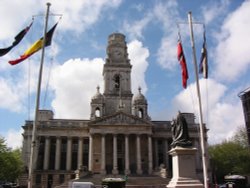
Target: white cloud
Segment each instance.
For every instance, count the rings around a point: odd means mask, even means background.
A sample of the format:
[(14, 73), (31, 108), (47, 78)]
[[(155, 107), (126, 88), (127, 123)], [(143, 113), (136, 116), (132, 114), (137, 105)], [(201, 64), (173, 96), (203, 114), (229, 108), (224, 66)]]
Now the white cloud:
[[(9, 66), (3, 69), (5, 70), (0, 77), (0, 99), (1, 101), (0, 108), (6, 109), (12, 112), (18, 112), (18, 113), (22, 112), (29, 111), (31, 107), (26, 104), (30, 102), (32, 103), (36, 101), (31, 101), (36, 95), (37, 90), (38, 74), (40, 62), (39, 59), (41, 54), (33, 55), (33, 59), (25, 60), (28, 62), (23, 62), (19, 65), (13, 66), (7, 65)], [(43, 69), (43, 80), (41, 88), (41, 92), (45, 91), (46, 86), (49, 78), (49, 72), (50, 67), (46, 64), (44, 64)]]
[(58, 66), (54, 68), (51, 83), (50, 81), (51, 86), (55, 93), (55, 98), (52, 102), (52, 106), (55, 112), (55, 117), (60, 118), (69, 118), (88, 119), (90, 116), (90, 105), (91, 97), (96, 93), (96, 89), (97, 85), (100, 85), (102, 89), (102, 67), (104, 62), (101, 58), (97, 58), (92, 60), (86, 59), (73, 59), (69, 60), (63, 64)]
[(171, 35), (163, 37), (161, 41), (161, 45), (159, 49), (158, 50), (158, 54), (157, 52), (158, 58), (157, 56), (157, 61), (163, 68), (171, 70), (177, 65), (178, 65), (176, 55), (176, 49), (177, 43), (176, 38), (173, 33)]
[(220, 1), (214, 1), (211, 3), (202, 7), (202, 13), (204, 18), (203, 19), (206, 25), (210, 24), (212, 22), (216, 19), (218, 19), (221, 15), (226, 13), (227, 12), (227, 8), (230, 2), (229, 0), (224, 0)]
[(23, 1), (15, 0), (10, 1), (6, 0), (1, 0), (0, 3), (0, 13), (1, 11), (0, 19), (1, 21), (0, 40), (8, 39), (6, 45), (10, 45), (13, 41), (14, 38), (17, 33), (17, 31), (20, 31), (24, 25), (31, 21), (33, 15), (37, 15), (41, 10), (43, 6), (41, 5), (42, 1), (25, 0), (25, 4)]
[(3, 108), (8, 109), (15, 112), (20, 111), (21, 107), (20, 100), (20, 95), (17, 94), (19, 93), (15, 91), (16, 89), (14, 85), (9, 83), (8, 84), (8, 80), (5, 80), (0, 78), (0, 100), (1, 98), (0, 108)]
[[(236, 101), (237, 102), (225, 100), (227, 88), (223, 85), (211, 79), (201, 79), (200, 82), (201, 95), (203, 110), (203, 120), (207, 125), (208, 130), (209, 128), (208, 137), (209, 143), (217, 143), (232, 136), (232, 134), (236, 132), (237, 127), (244, 124), (244, 119), (241, 105), (240, 100)], [(183, 112), (191, 112), (191, 113), (195, 112), (197, 119), (197, 124), (199, 121), (199, 116), (198, 101), (195, 83), (191, 83), (186, 90), (184, 90), (175, 97), (172, 104), (176, 107), (175, 111), (180, 110)]]
[(154, 7), (154, 12), (153, 10), (156, 19), (162, 24), (164, 32), (164, 36), (162, 37), (160, 46), (157, 52), (157, 63), (159, 63), (163, 68), (171, 70), (172, 69), (177, 65), (176, 60), (176, 55), (177, 35), (177, 28), (176, 23), (180, 17), (178, 12), (177, 9), (178, 5), (176, 1), (169, 1), (165, 4), (156, 4), (158, 5)]
[(129, 58), (131, 59), (132, 69), (131, 77), (132, 81), (132, 91), (134, 94), (138, 93), (138, 87), (141, 87), (143, 93), (146, 93), (147, 89), (147, 86), (145, 80), (145, 75), (148, 65), (147, 59), (149, 56), (149, 50), (145, 47), (143, 47), (143, 45), (140, 41), (136, 40), (134, 40), (128, 44), (128, 50)]
[(138, 38), (143, 38), (143, 34), (142, 33), (145, 28), (150, 22), (151, 20), (152, 22), (152, 14), (150, 13), (146, 15), (143, 18), (143, 19), (132, 22), (125, 21), (123, 25), (125, 31), (128, 33), (129, 37), (133, 39)]
[(141, 12), (143, 11), (145, 7), (144, 8), (144, 4), (140, 3), (138, 4), (132, 5), (132, 9), (133, 7), (136, 11)]
[(51, 0), (53, 13), (62, 14), (63, 14), (63, 18), (60, 24), (62, 29), (74, 31), (78, 33), (82, 32), (97, 21), (102, 11), (108, 8), (115, 8), (119, 6), (121, 2), (121, 0), (100, 0), (96, 1), (88, 0), (83, 1), (81, 0), (75, 0), (70, 2), (67, 0)]
[(250, 29), (250, 1), (244, 1), (240, 7), (235, 11), (227, 17), (221, 28), (221, 32), (218, 38), (219, 45), (217, 46), (215, 56), (215, 61), (216, 65), (214, 73), (217, 78), (227, 81), (232, 81), (238, 78), (249, 70), (250, 64), (250, 55), (249, 51), (250, 47), (250, 43), (247, 41), (249, 37)]
[(13, 149), (21, 148), (22, 144), (22, 131), (23, 133), (22, 129), (19, 130), (9, 129), (7, 133), (2, 133), (2, 134), (4, 137), (6, 141), (7, 146)]
[(241, 102), (239, 100), (237, 104), (218, 102), (214, 108), (210, 110), (210, 116), (208, 126), (209, 130), (210, 129), (208, 133), (209, 137), (209, 143), (218, 143), (233, 136), (235, 133), (238, 127), (244, 125), (244, 120)]

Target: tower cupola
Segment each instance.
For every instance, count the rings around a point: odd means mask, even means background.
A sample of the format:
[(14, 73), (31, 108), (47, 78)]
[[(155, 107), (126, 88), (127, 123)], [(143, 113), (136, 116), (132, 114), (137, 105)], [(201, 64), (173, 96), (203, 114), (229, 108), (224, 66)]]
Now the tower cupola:
[(141, 92), (141, 87), (139, 87), (138, 90), (138, 94), (134, 97), (133, 102), (133, 115), (138, 116), (138, 117), (144, 119), (148, 119), (149, 121), (150, 117), (148, 116), (147, 109), (147, 99), (145, 97)]
[(96, 94), (92, 97), (91, 102), (91, 119), (94, 119), (100, 117), (104, 115), (104, 97), (100, 92), (100, 88), (101, 87), (97, 86), (97, 90)]

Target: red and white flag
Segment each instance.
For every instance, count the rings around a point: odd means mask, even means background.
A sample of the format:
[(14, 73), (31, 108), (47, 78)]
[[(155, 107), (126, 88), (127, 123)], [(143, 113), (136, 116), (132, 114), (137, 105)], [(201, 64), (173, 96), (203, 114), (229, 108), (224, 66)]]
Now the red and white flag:
[(186, 62), (183, 49), (182, 46), (182, 44), (180, 40), (178, 40), (177, 51), (177, 58), (181, 66), (182, 74), (182, 82), (183, 88), (186, 88), (187, 87), (188, 73)]

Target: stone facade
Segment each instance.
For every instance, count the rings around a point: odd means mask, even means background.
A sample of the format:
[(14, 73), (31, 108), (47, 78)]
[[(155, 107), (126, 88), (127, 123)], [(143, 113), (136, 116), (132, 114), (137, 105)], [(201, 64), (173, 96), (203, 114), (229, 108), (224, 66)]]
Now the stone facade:
[(240, 92), (238, 96), (239, 96), (242, 102), (243, 110), (244, 114), (245, 124), (247, 132), (248, 142), (248, 146), (250, 149), (250, 87), (248, 87), (248, 88), (241, 92)]
[[(75, 177), (75, 172), (79, 167), (83, 167), (88, 172), (100, 174), (111, 174), (115, 175), (119, 174), (136, 175), (152, 175), (159, 171), (160, 165), (164, 164), (167, 170), (169, 175), (171, 175), (172, 162), (171, 158), (168, 154), (172, 138), (170, 121), (152, 121), (148, 114), (148, 106), (147, 101), (140, 88), (137, 95), (133, 97), (131, 89), (131, 72), (132, 66), (128, 58), (127, 47), (124, 34), (114, 33), (109, 36), (108, 41), (106, 62), (103, 69), (104, 87), (104, 93), (101, 94), (98, 86), (96, 94), (92, 98), (90, 102), (91, 113), (89, 120), (78, 120), (54, 119), (52, 110), (40, 110), (36, 136), (35, 164), (34, 165), (33, 187), (53, 187), (71, 179)], [(188, 113), (184, 113), (188, 123), (190, 136), (194, 146), (199, 149), (196, 155), (196, 171), (202, 178), (201, 156), (199, 140), (198, 126), (195, 122), (194, 114)], [(26, 121), (23, 127), (24, 131), (23, 136), (23, 159), (26, 166), (28, 166), (29, 161), (33, 121)]]

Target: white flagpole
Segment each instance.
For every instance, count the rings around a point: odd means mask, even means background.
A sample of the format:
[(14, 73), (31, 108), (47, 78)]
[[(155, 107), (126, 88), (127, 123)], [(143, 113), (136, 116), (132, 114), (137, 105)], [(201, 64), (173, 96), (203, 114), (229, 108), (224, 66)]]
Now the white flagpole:
[(191, 44), (193, 55), (193, 60), (195, 72), (196, 80), (196, 84), (197, 92), (199, 107), (199, 122), (200, 134), (200, 138), (202, 154), (203, 173), (204, 183), (204, 187), (207, 188), (208, 188), (208, 178), (207, 173), (206, 156), (205, 147), (204, 134), (204, 130), (203, 123), (202, 108), (200, 92), (199, 80), (198, 75), (198, 71), (197, 64), (195, 47), (193, 31), (192, 20), (192, 14), (190, 11), (188, 14), (188, 18), (189, 26), (190, 30)]
[(34, 162), (34, 156), (37, 143), (36, 142), (36, 130), (38, 122), (38, 117), (40, 102), (40, 95), (42, 78), (43, 66), (45, 50), (46, 38), (47, 29), (49, 13), (50, 3), (47, 3), (47, 10), (45, 20), (44, 35), (43, 40), (43, 44), (42, 49), (40, 66), (39, 73), (37, 90), (36, 103), (35, 115), (33, 123), (32, 138), (31, 148), (29, 165), (29, 169), (28, 184), (28, 188), (32, 188), (33, 182), (33, 174), (34, 166), (33, 168)]

